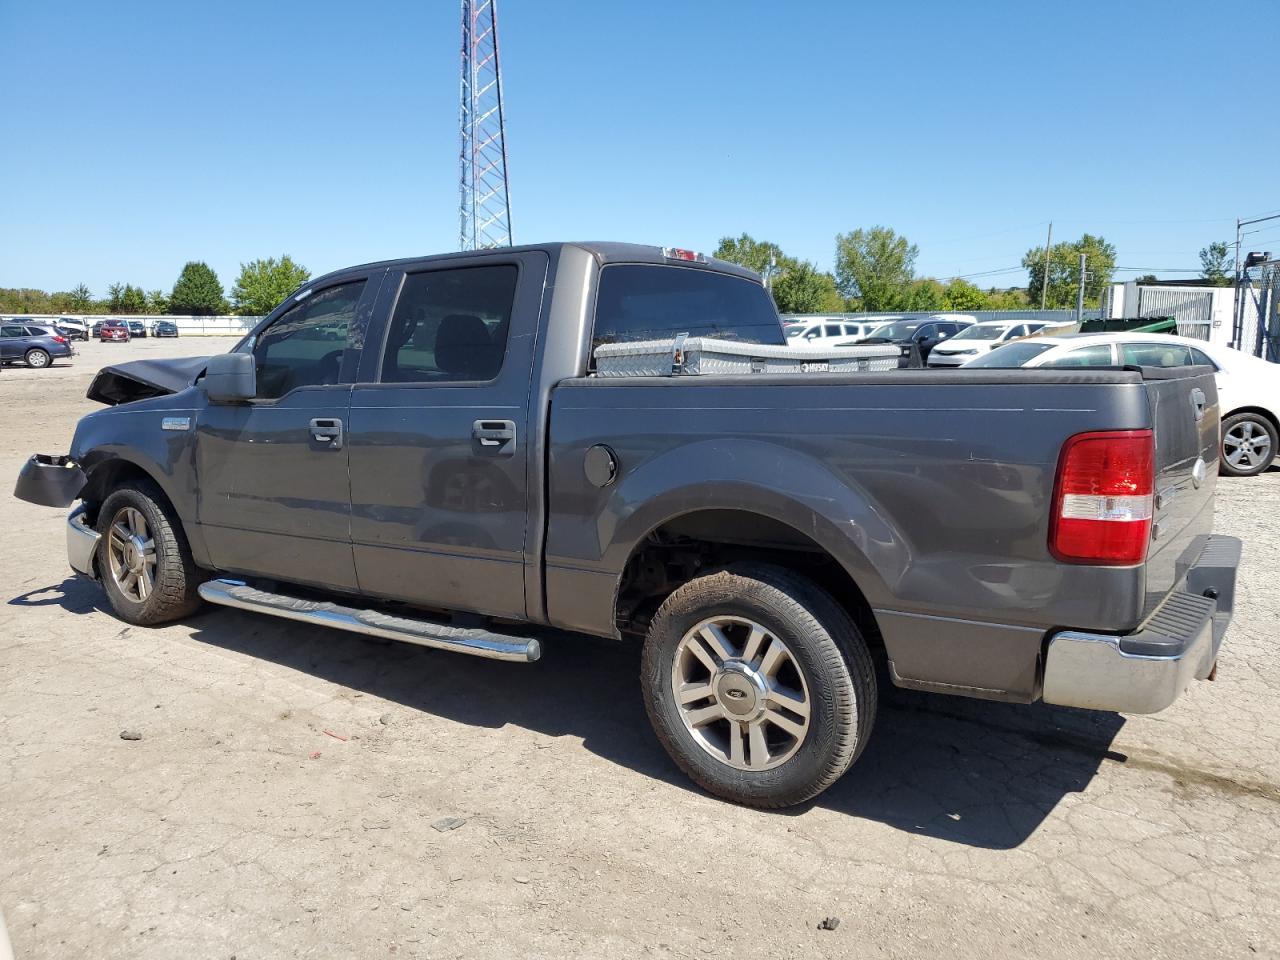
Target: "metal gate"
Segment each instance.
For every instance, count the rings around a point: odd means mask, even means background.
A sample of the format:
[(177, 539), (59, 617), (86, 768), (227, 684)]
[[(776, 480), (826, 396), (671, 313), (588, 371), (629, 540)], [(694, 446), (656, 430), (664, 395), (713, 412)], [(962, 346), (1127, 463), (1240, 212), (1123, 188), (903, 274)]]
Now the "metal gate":
[(1239, 348), (1243, 351), (1273, 362), (1280, 362), (1280, 260), (1273, 260), (1256, 265), (1243, 273), (1238, 293)]

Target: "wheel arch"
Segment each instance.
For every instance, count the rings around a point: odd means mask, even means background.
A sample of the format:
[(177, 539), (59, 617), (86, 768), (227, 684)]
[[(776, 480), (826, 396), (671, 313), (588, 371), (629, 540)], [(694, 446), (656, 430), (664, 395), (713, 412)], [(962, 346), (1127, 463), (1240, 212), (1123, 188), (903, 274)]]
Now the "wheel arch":
[(1256, 415), (1268, 421), (1280, 437), (1280, 417), (1267, 408), (1255, 405), (1245, 405), (1233, 409), (1226, 413), (1221, 418), (1223, 422), (1234, 416), (1247, 413)]

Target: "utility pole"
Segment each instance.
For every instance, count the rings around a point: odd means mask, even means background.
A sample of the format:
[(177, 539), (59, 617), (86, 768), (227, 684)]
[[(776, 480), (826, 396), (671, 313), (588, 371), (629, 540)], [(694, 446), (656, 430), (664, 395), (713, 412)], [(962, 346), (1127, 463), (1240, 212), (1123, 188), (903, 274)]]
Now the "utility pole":
[(1241, 349), (1242, 333), (1241, 290), (1241, 259), (1242, 221), (1238, 218), (1236, 222), (1236, 234), (1233, 267), (1234, 278), (1233, 319), (1231, 347), (1237, 349)]
[(1087, 264), (1087, 256), (1083, 251), (1079, 256), (1079, 279), (1077, 296), (1076, 317), (1077, 323), (1083, 323), (1083, 318), (1084, 301), (1086, 281), (1088, 279)]
[(1049, 258), (1052, 241), (1052, 222), (1049, 222), (1048, 235), (1045, 248), (1042, 283), (1042, 291), (1040, 309), (1043, 311), (1046, 307), (1047, 286), (1049, 271)]

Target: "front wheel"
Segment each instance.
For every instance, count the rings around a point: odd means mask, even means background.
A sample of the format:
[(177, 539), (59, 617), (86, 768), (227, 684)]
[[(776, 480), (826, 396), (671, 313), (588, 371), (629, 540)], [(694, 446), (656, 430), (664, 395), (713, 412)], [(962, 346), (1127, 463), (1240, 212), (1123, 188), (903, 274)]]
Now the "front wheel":
[(34, 348), (25, 353), (25, 361), (28, 366), (34, 368), (44, 368), (49, 366), (51, 362), (51, 355), (46, 351), (39, 348)]
[(101, 505), (98, 521), (99, 540), (97, 568), (114, 611), (122, 619), (134, 625), (154, 625), (182, 618), (195, 611), (202, 604), (197, 591), (200, 581), (199, 570), (194, 563), (183, 532), (176, 518), (169, 515), (164, 497), (151, 482), (141, 482), (117, 489)]
[(1275, 426), (1265, 417), (1256, 413), (1244, 412), (1229, 416), (1222, 424), (1222, 446), (1221, 473), (1239, 477), (1259, 475), (1270, 466), (1275, 458), (1277, 445), (1277, 432)]
[(844, 774), (864, 748), (874, 721), (877, 693), (874, 668), (867, 646), (848, 614), (815, 584), (784, 569), (747, 563), (690, 581), (674, 592), (660, 608), (646, 638), (641, 664), (646, 708), (658, 738), (677, 765), (707, 792), (751, 807), (778, 808), (800, 803), (817, 795)]

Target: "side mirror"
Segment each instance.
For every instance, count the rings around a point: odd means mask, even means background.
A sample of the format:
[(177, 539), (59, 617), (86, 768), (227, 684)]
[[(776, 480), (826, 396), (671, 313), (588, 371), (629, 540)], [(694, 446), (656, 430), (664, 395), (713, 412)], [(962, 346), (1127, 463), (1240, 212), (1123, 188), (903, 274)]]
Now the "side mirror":
[(230, 403), (249, 401), (256, 396), (256, 382), (255, 357), (249, 353), (229, 353), (211, 357), (200, 385), (211, 402)]

